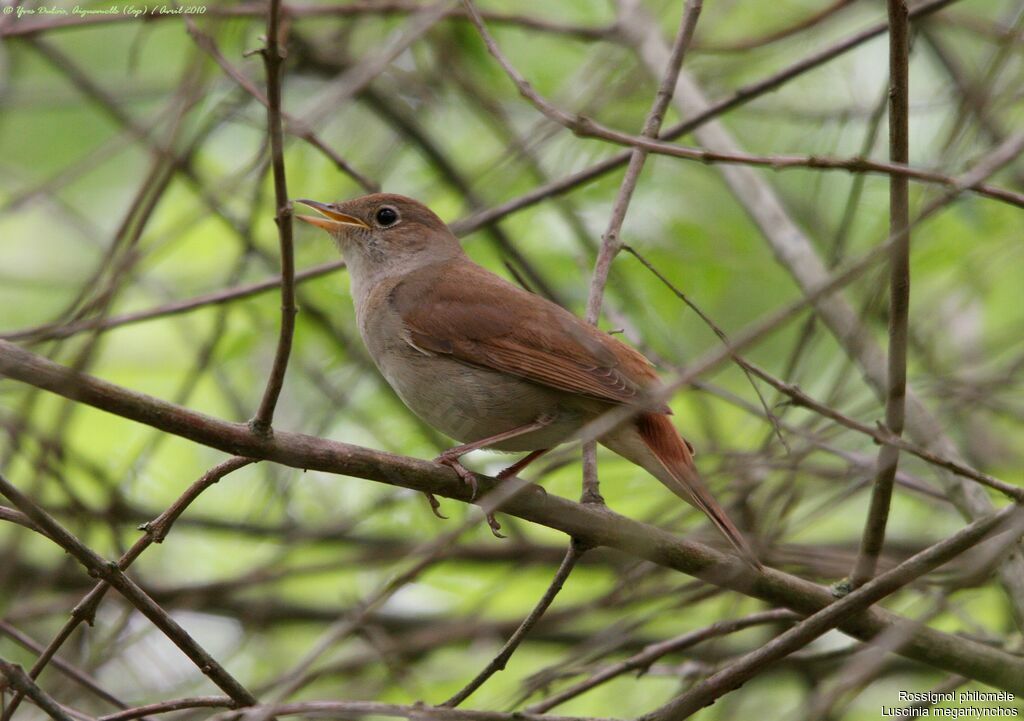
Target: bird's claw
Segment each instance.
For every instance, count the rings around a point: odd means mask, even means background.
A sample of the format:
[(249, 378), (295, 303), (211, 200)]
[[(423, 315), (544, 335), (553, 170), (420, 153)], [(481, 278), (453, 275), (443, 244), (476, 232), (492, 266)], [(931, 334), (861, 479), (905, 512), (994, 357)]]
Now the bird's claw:
[(486, 513), (486, 519), (489, 527), (494, 537), (501, 539), (508, 538), (500, 532), (501, 527), (500, 523), (496, 519), (494, 513)]
[[(445, 452), (435, 458), (434, 462), (447, 466), (453, 469), (460, 478), (470, 489), (470, 501), (475, 501), (478, 494), (478, 485), (475, 474), (468, 470), (459, 460), (459, 456)], [(497, 538), (504, 539), (508, 537), (500, 532), (501, 527), (493, 512), (487, 512), (485, 517), (492, 534)], [(431, 503), (432, 511), (441, 518), (445, 518), (439, 511), (439, 504), (432, 494), (426, 493)]]
[(451, 456), (444, 453), (435, 458), (435, 462), (449, 467), (453, 469), (464, 483), (469, 487), (471, 492), (470, 501), (476, 500), (478, 490), (478, 485), (475, 475), (462, 464), (457, 456)]
[(440, 508), (440, 503), (432, 493), (424, 492), (425, 495), (430, 505), (432, 513), (438, 518), (444, 520), (448, 520), (448, 517), (441, 513)]

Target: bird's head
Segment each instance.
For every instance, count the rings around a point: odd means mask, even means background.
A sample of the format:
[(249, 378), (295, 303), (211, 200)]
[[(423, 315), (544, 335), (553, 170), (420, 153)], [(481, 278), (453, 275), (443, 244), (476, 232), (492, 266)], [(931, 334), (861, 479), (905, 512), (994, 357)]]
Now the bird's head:
[(462, 255), (463, 251), (458, 240), (441, 219), (421, 202), (398, 194), (376, 193), (341, 202), (325, 203), (303, 199), (297, 201), (318, 211), (318, 216), (296, 216), (301, 220), (326, 230), (336, 242), (354, 278), (361, 280), (402, 273)]

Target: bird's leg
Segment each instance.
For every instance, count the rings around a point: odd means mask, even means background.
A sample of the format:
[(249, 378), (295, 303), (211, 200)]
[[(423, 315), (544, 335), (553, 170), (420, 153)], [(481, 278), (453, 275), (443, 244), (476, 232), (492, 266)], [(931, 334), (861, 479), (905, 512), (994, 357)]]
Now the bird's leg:
[(472, 451), (481, 449), (499, 442), (511, 439), (545, 427), (553, 422), (554, 418), (544, 415), (529, 423), (485, 438), (459, 445), (445, 451), (435, 458), (435, 462), (451, 467), (471, 489), (471, 500), (475, 500), (477, 493), (477, 484), (474, 474), (464, 467), (459, 460), (462, 456)]
[[(459, 460), (465, 454), (545, 427), (553, 422), (554, 418), (547, 415), (542, 415), (532, 422), (479, 440), (453, 447), (435, 458), (435, 462), (451, 467), (471, 489), (471, 501), (476, 499), (478, 488), (474, 474), (464, 467)], [(544, 451), (535, 451), (506, 471), (513, 469), (517, 471), (540, 456)], [(487, 513), (487, 519), (488, 525), (495, 536), (501, 538), (505, 537), (500, 533), (500, 525), (496, 520), (493, 513)], [(438, 510), (432, 503), (433, 509), (436, 515)]]
[[(555, 419), (546, 415), (539, 417), (536, 421), (468, 443), (445, 451), (433, 461), (449, 467), (457, 473), (470, 488), (470, 501), (476, 500), (476, 477), (458, 460), (470, 452), (479, 450), (500, 442), (549, 426)], [(490, 528), (490, 533), (501, 539), (505, 538), (501, 532), (501, 525), (493, 513), (486, 513), (487, 524)], [(514, 472), (522, 469), (529, 463), (538, 459), (545, 451), (535, 451), (503, 472), (511, 470)], [(440, 515), (434, 499), (430, 506), (435, 515)]]
[(496, 474), (497, 479), (502, 480), (516, 475), (540, 457), (551, 450), (550, 447), (533, 451), (518, 461)]

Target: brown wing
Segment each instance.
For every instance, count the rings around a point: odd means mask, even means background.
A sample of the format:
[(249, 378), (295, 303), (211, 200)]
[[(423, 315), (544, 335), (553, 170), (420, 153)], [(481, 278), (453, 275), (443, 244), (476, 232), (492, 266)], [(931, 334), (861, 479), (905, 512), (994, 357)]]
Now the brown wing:
[(608, 401), (624, 403), (635, 400), (643, 389), (652, 387), (658, 379), (646, 357), (542, 297), (524, 291), (466, 259), (439, 269), (431, 266), (410, 274), (392, 290), (389, 300), (403, 320), (410, 344), (422, 351), (450, 355), (462, 361), (522, 377), (538, 383)]

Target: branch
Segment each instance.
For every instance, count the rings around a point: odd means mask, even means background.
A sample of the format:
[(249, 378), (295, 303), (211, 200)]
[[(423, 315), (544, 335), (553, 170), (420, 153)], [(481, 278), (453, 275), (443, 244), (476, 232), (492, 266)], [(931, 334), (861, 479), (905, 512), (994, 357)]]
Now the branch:
[[(37, 706), (55, 721), (73, 721), (64, 709), (51, 697), (39, 688), (20, 666), (6, 661), (0, 658), (0, 674), (6, 681), (6, 685), (14, 689), (17, 693), (27, 696), (33, 700)], [(0, 687), (0, 695), (3, 695), (3, 687)]]
[[(811, 240), (794, 221), (772, 187), (749, 167), (724, 165), (719, 170), (736, 198), (758, 226), (781, 266), (789, 272), (804, 293), (812, 293), (829, 277), (827, 268)], [(886, 360), (882, 351), (864, 326), (856, 310), (842, 298), (833, 296), (816, 301), (815, 309), (846, 353), (861, 369), (864, 377), (876, 395), (884, 398), (887, 392)], [(962, 189), (975, 186), (1018, 155), (1024, 145), (1024, 133), (1020, 133), (994, 149), (950, 188), (918, 214), (916, 223), (941, 209), (958, 197)], [(906, 431), (918, 443), (951, 459), (960, 456), (956, 444), (945, 431), (942, 424), (909, 386), (906, 397)], [(661, 67), (667, 50), (654, 21), (644, 13), (638, 12), (630, 16), (623, 29), (651, 70)], [(946, 473), (939, 473), (938, 477), (945, 492), (967, 519), (976, 519), (990, 514), (994, 508), (985, 490)], [(1011, 553), (1000, 566), (1001, 581), (1012, 601), (1018, 617), (1024, 616), (1024, 557)], [(724, 125), (714, 121), (695, 133), (702, 144), (734, 151), (739, 146)], [(684, 101), (687, 108), (711, 108), (699, 86), (686, 73), (682, 72), (675, 99)], [(882, 247), (887, 247), (895, 239), (890, 237)]]
[[(924, 183), (955, 187), (959, 181), (956, 177), (938, 172), (910, 166), (907, 160), (876, 161), (862, 157), (840, 158), (812, 155), (808, 156), (790, 155), (757, 155), (733, 151), (721, 151), (685, 146), (628, 134), (603, 125), (590, 118), (575, 115), (566, 127), (579, 136), (597, 138), (650, 153), (711, 164), (719, 163), (763, 167), (777, 171), (798, 168), (832, 171), (843, 171), (855, 174), (882, 174), (899, 181), (913, 180)], [(979, 182), (968, 189), (983, 197), (1024, 208), (1024, 194)]]
[[(471, 493), (455, 472), (442, 465), (301, 434), (278, 432), (271, 437), (254, 435), (246, 425), (227, 422), (74, 371), (0, 340), (0, 374), (83, 403), (232, 454), (273, 461), (291, 467), (348, 475), (468, 502)], [(771, 568), (756, 574), (739, 559), (590, 504), (580, 504), (552, 495), (521, 493), (505, 502), (503, 512), (562, 532), (590, 546), (609, 546), (652, 562), (804, 614), (812, 614), (833, 602), (833, 596), (826, 588)], [(914, 633), (901, 655), (1020, 694), (1024, 694), (1024, 660), (974, 641), (922, 627)], [(850, 636), (867, 640), (904, 619), (878, 608), (848, 617), (839, 627)], [(491, 491), (498, 481), (479, 475), (478, 481), (481, 492)], [(45, 532), (51, 530), (29, 515)], [(112, 574), (117, 581), (124, 575)]]
[(278, 227), (281, 262), (281, 326), (272, 367), (258, 410), (249, 423), (253, 431), (260, 434), (271, 434), (274, 411), (282, 388), (291, 350), (297, 311), (295, 303), (295, 275), (292, 233), (292, 210), (287, 189), (283, 152), (282, 104), (282, 67), (286, 50), (279, 44), (284, 31), (280, 26), (280, 0), (270, 0), (267, 28), (266, 47), (261, 51), (266, 71), (268, 128), (275, 195), (275, 221)]
[(200, 697), (191, 697), (169, 700), (131, 708), (118, 712), (99, 717), (96, 721), (127, 721), (145, 716), (161, 714), (179, 710), (199, 708), (233, 708), (237, 706), (231, 698), (222, 696), (204, 696)]
[(1014, 505), (971, 524), (952, 536), (926, 549), (889, 571), (866, 583), (856, 590), (822, 610), (810, 616), (757, 650), (750, 653), (734, 664), (704, 680), (659, 710), (644, 717), (639, 721), (681, 721), (728, 692), (737, 688), (769, 665), (798, 650), (834, 627), (847, 615), (869, 606), (977, 544), (993, 533), (1009, 531), (1015, 539), (1024, 531), (1024, 508)]
[(95, 577), (101, 579), (120, 593), (158, 628), (194, 662), (197, 667), (236, 702), (247, 705), (257, 703), (256, 699), (235, 679), (141, 588), (127, 576), (117, 563), (107, 561), (88, 548), (4, 477), (0, 474), (0, 492), (34, 523), (43, 534), (74, 557)]
[[(887, 372), (887, 392), (885, 405), (886, 431), (897, 440), (902, 434), (905, 421), (906, 375), (910, 287), (909, 187), (906, 177), (893, 176), (890, 180), (890, 234), (896, 238), (891, 254), (890, 268), (889, 346)], [(890, 160), (905, 164), (909, 158), (909, 33), (906, 0), (887, 0), (890, 25), (889, 60), (890, 83), (889, 111)], [(862, 585), (874, 575), (884, 541), (895, 477), (899, 459), (899, 447), (884, 445), (879, 449), (875, 481), (858, 557), (848, 583), (855, 588)]]
[[(66, 338), (91, 330), (104, 331), (128, 325), (185, 313), (212, 305), (219, 305), (246, 298), (281, 287), (282, 277), (278, 275), (266, 280), (240, 285), (147, 309), (104, 318), (96, 318), (65, 324), (47, 324), (1, 334), (0, 339), (12, 341), (29, 340), (33, 342)], [(311, 267), (295, 274), (294, 279), (296, 284), (322, 276), (346, 266), (344, 260), (334, 260)]]
[(627, 659), (602, 669), (589, 678), (559, 692), (553, 696), (531, 706), (527, 710), (532, 712), (543, 713), (557, 706), (621, 675), (635, 670), (642, 673), (656, 661), (664, 656), (693, 646), (708, 640), (726, 635), (758, 625), (789, 622), (799, 618), (787, 609), (774, 609), (766, 611), (754, 613), (744, 617), (718, 622), (701, 629), (685, 633), (677, 637), (653, 644)]
[[(719, 116), (777, 89), (785, 83), (838, 57), (883, 34), (887, 29), (887, 22), (881, 22), (830, 45), (755, 83), (742, 87), (723, 99), (710, 103), (703, 101), (695, 106), (701, 108), (688, 118), (672, 126), (659, 136), (663, 140), (672, 140), (698, 129)], [(465, 235), (517, 211), (595, 180), (628, 162), (630, 155), (629, 151), (620, 153), (573, 174), (541, 186), (519, 197), (485, 211), (476, 213), (453, 224), (453, 230), (459, 235)], [(916, 5), (910, 12), (911, 19), (918, 20), (929, 16), (958, 0), (927, 0)], [(627, 31), (635, 24), (631, 21), (623, 29)], [(660, 43), (660, 38), (652, 35), (652, 39)]]
[(511, 636), (491, 662), (463, 688), (443, 703), (440, 707), (453, 708), (458, 706), (497, 672), (504, 669), (508, 661), (526, 636), (544, 614), (562, 588), (569, 575), (585, 550), (572, 540), (565, 556), (549, 586), (534, 608)]

